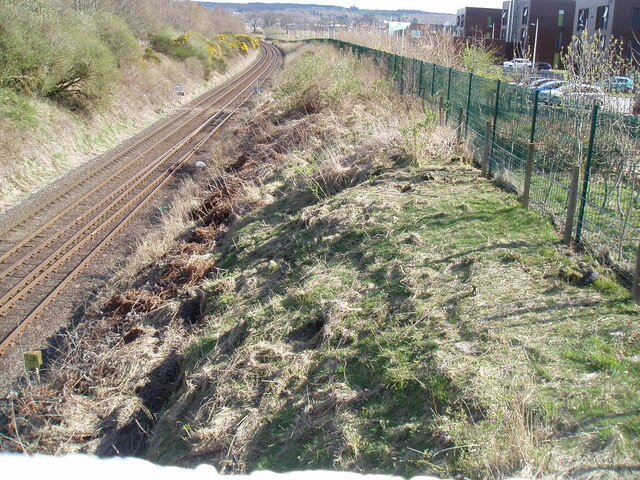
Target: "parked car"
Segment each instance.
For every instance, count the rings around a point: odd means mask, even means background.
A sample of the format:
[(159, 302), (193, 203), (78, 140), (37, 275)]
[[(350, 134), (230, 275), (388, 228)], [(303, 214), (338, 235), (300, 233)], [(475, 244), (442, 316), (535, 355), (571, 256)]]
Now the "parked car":
[(550, 64), (546, 62), (536, 62), (535, 65), (535, 69), (539, 71), (542, 70), (551, 70), (552, 68), (551, 64)]
[(628, 93), (633, 91), (634, 87), (634, 83), (632, 79), (628, 77), (620, 76), (614, 76), (605, 81), (602, 86), (609, 92), (617, 92)]
[(537, 94), (540, 102), (540, 98), (543, 98), (543, 93), (552, 90), (559, 89), (563, 85), (569, 83), (562, 80), (548, 80), (548, 79), (544, 82), (540, 83), (533, 87), (530, 87), (530, 92), (529, 96), (532, 101), (535, 97), (536, 91), (541, 92)]
[(532, 67), (532, 63), (527, 59), (523, 58), (515, 58), (511, 60), (503, 62), (503, 67), (508, 68), (530, 68)]
[(537, 78), (530, 83), (529, 88), (531, 90), (535, 90), (542, 85), (553, 81), (552, 79), (546, 78)]
[(539, 101), (555, 105), (565, 102), (589, 106), (596, 104), (603, 105), (606, 97), (604, 90), (600, 87), (595, 85), (571, 83), (565, 83), (556, 88), (543, 91), (539, 93)]

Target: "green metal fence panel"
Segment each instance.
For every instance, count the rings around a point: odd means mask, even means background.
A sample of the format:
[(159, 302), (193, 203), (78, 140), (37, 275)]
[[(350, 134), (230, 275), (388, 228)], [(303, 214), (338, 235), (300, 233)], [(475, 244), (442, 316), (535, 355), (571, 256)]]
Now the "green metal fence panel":
[(524, 172), (527, 156), (527, 148), (529, 143), (532, 111), (532, 103), (529, 98), (529, 93), (526, 89), (503, 82), (498, 92), (499, 98), (497, 104), (494, 143), (491, 161), (492, 171), (501, 178), (502, 182), (510, 186), (518, 192), (523, 186)]
[(460, 107), (466, 108), (468, 96), (468, 82), (469, 74), (455, 69), (450, 69), (450, 82), (448, 98), (449, 102), (449, 112), (456, 117), (458, 111)]
[(482, 152), (484, 147), (485, 126), (488, 121), (493, 122), (494, 118), (494, 111), (497, 86), (497, 81), (484, 78), (483, 77), (473, 76), (471, 80), (470, 98), (469, 107), (467, 113), (467, 132), (473, 145), (478, 152)]
[(550, 105), (539, 101), (535, 115), (535, 130), (533, 136), (536, 146), (536, 157), (534, 165), (534, 174), (532, 178), (531, 199), (533, 206), (549, 214), (555, 219), (555, 223), (563, 229), (564, 225), (571, 175), (572, 166), (584, 166), (589, 140), (591, 110), (582, 108), (579, 112), (569, 106), (557, 105)]
[(437, 98), (441, 97), (446, 98), (447, 94), (448, 80), (449, 73), (449, 69), (444, 67), (435, 66), (433, 82), (432, 91), (432, 96)]
[(640, 137), (637, 119), (603, 112), (596, 116), (593, 125), (594, 140), (590, 145), (589, 179), (586, 192), (583, 191), (584, 208), (581, 225), (581, 241), (591, 249), (606, 256), (613, 263), (619, 264), (622, 272), (630, 272), (634, 263), (640, 234)]

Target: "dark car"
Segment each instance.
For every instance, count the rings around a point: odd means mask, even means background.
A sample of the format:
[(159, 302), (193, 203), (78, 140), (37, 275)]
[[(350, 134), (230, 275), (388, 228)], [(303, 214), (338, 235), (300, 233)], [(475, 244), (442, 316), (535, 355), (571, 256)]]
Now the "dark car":
[(535, 65), (535, 69), (539, 71), (540, 70), (551, 70), (552, 68), (551, 64), (550, 64), (546, 62), (536, 62)]

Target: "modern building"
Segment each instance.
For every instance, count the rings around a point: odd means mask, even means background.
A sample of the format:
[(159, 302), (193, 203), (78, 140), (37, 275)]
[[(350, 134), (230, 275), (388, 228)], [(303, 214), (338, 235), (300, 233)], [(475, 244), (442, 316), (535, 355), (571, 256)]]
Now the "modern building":
[(635, 53), (636, 61), (640, 56), (640, 12), (640, 0), (576, 0), (576, 13), (573, 25), (573, 35), (578, 36), (585, 29), (591, 33), (599, 31), (601, 35), (601, 45), (604, 47), (609, 45), (613, 37), (623, 42), (628, 55)]
[(457, 11), (455, 36), (469, 38), (490, 38), (488, 39), (498, 38), (500, 27), (500, 23), (501, 9), (466, 7)]
[(574, 0), (508, 0), (502, 3), (500, 38), (514, 43), (514, 56), (530, 58), (537, 62), (548, 62), (555, 68), (561, 66), (561, 54), (571, 41), (574, 24), (574, 14), (576, 4)]
[(388, 32), (389, 36), (403, 36), (406, 30), (410, 27), (411, 23), (410, 22), (406, 22), (388, 21)]

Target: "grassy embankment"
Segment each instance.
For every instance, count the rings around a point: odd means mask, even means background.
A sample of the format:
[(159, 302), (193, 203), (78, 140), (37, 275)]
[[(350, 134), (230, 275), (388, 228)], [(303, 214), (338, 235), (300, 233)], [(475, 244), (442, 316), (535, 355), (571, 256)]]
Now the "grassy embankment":
[[(37, 12), (31, 10), (32, 6), (9, 3), (0, 10), (0, 97), (0, 150), (4, 153), (0, 162), (0, 208), (9, 206), (65, 171), (119, 143), (137, 131), (224, 79), (231, 61), (232, 72), (248, 64), (253, 57), (257, 43), (253, 37), (209, 34), (167, 26), (157, 29), (161, 12), (156, 12), (144, 29), (136, 23), (137, 37), (126, 20), (107, 10), (85, 12), (62, 6), (40, 6)], [(188, 95), (179, 98), (172, 89), (178, 83)], [(143, 20), (142, 13), (127, 16), (129, 23)], [(149, 47), (143, 48), (141, 40), (148, 41)], [(209, 15), (202, 9), (201, 16)]]
[[(587, 286), (580, 286), (579, 263), (590, 260), (564, 248), (547, 218), (522, 208), (516, 198), (479, 176), (451, 131), (435, 123), (433, 114), (393, 92), (372, 66), (328, 49), (304, 49), (292, 56), (271, 98), (230, 140), (216, 148), (219, 163), (200, 208), (183, 218), (205, 221), (127, 289), (100, 308), (94, 326), (84, 326), (67, 341), (73, 348), (52, 368), (46, 384), (25, 392), (17, 408), (22, 441), (33, 450), (112, 452), (147, 413), (163, 411), (145, 447), (145, 457), (164, 463), (186, 465), (208, 462), (227, 472), (319, 468), (412, 475), (426, 472), (446, 476), (459, 473), (475, 478), (570, 473), (576, 478), (589, 478), (594, 472), (633, 477), (640, 456), (639, 343), (638, 310), (625, 291), (599, 265), (600, 279)], [(196, 314), (184, 310), (197, 296), (205, 297)], [(52, 391), (65, 391), (61, 403), (49, 400)]]

